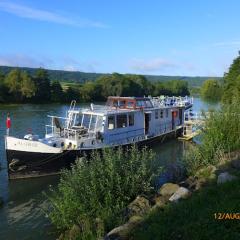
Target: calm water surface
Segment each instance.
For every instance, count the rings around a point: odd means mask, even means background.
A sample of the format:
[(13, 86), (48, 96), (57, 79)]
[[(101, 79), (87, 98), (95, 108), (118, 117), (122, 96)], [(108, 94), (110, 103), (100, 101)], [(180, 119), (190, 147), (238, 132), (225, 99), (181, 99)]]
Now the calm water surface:
[[(43, 137), (45, 132), (45, 124), (49, 123), (48, 115), (54, 115), (65, 116), (65, 113), (68, 108), (68, 105), (0, 105), (0, 162), (2, 169), (0, 172), (0, 196), (4, 198), (5, 204), (0, 210), (0, 240), (31, 239), (44, 239), (48, 240), (57, 238), (54, 235), (50, 234), (52, 230), (49, 222), (44, 213), (43, 208), (47, 206), (47, 202), (42, 192), (47, 191), (49, 185), (56, 185), (58, 182), (58, 177), (49, 177), (34, 179), (8, 181), (6, 165), (6, 158), (4, 148), (5, 121), (7, 112), (10, 112), (12, 122), (11, 135), (16, 136), (23, 137), (27, 132), (31, 131)], [(152, 146), (163, 166), (170, 163), (175, 162), (182, 156), (184, 149), (184, 143), (176, 140), (170, 140), (162, 144), (156, 144)], [(197, 97), (194, 101), (194, 110), (198, 111), (202, 109), (214, 108), (218, 105), (209, 104), (202, 101)]]

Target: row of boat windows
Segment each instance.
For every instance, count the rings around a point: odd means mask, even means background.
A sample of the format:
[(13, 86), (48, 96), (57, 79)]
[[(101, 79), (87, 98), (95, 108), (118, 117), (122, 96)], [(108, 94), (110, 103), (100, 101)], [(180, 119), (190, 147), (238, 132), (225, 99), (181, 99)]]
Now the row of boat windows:
[(91, 114), (81, 114), (77, 117), (75, 125), (78, 126), (82, 126), (89, 129), (89, 130), (100, 129), (101, 129), (103, 120), (102, 116), (99, 116)]
[(162, 118), (164, 118), (164, 112), (165, 112), (165, 117), (168, 118), (169, 110), (167, 109), (165, 109), (165, 111), (164, 110), (164, 109), (161, 110), (155, 110), (155, 119)]
[(111, 130), (117, 128), (124, 128), (129, 126), (133, 126), (134, 124), (134, 114), (122, 114), (120, 115), (116, 115), (108, 116), (108, 129)]
[[(130, 101), (131, 100), (126, 101), (128, 100), (114, 100), (113, 102), (113, 106), (116, 107), (121, 107), (119, 108), (124, 107), (133, 108), (135, 104), (135, 101), (134, 100)], [(149, 100), (137, 100), (136, 103), (136, 107), (140, 107), (151, 108), (153, 107), (151, 101)]]

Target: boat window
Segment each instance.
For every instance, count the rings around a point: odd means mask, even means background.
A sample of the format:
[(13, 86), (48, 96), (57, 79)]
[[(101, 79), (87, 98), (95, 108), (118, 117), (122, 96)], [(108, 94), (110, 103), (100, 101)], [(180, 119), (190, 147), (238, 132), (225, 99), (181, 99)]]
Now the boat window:
[(101, 131), (103, 124), (103, 117), (102, 116), (98, 116), (97, 118), (96, 131)]
[(163, 110), (161, 110), (160, 113), (160, 118), (163, 118)]
[(115, 128), (115, 117), (113, 116), (108, 116), (108, 129), (112, 130), (113, 129)]
[(121, 101), (123, 100), (119, 101), (119, 107), (121, 108), (125, 106), (125, 101)]
[(82, 127), (83, 126), (87, 128), (89, 128), (90, 118), (91, 120), (91, 115), (88, 114), (84, 114), (83, 121)]
[(147, 108), (152, 108), (153, 106), (150, 100), (148, 100), (144, 103), (146, 103)]
[(145, 107), (145, 101), (139, 100), (136, 102), (137, 107)]
[(117, 128), (122, 128), (127, 127), (127, 115), (123, 114), (125, 115), (117, 115)]
[(128, 124), (129, 126), (133, 126), (134, 124), (134, 114), (132, 113), (133, 114), (129, 114), (128, 118), (129, 116), (128, 120)]
[(115, 107), (118, 107), (118, 101), (116, 100), (114, 100), (112, 105)]
[(157, 109), (156, 111), (155, 109), (155, 119), (158, 119), (159, 114)]
[(168, 118), (168, 109), (166, 109), (166, 118)]
[(75, 125), (77, 126), (81, 126), (82, 120), (83, 115), (82, 114), (78, 114), (76, 118), (76, 119)]
[(134, 108), (134, 102), (130, 101), (127, 102), (127, 107), (130, 108)]
[(90, 126), (89, 130), (94, 130), (96, 125), (97, 116), (96, 115), (92, 115)]

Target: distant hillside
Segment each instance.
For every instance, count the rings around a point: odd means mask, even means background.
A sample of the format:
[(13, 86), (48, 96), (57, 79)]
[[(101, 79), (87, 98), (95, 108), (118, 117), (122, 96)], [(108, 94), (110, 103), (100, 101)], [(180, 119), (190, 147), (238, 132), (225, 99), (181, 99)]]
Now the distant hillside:
[[(73, 71), (53, 70), (47, 70), (51, 81), (56, 80), (57, 80), (61, 82), (70, 82), (83, 83), (87, 81), (94, 81), (101, 76), (105, 75), (109, 75), (108, 74), (96, 73), (89, 73), (77, 71)], [(163, 81), (161, 82), (172, 80), (183, 80), (188, 82), (190, 88), (191, 87), (197, 87), (201, 86), (203, 82), (207, 79), (212, 78), (219, 80), (223, 79), (219, 77), (197, 77), (177, 76), (147, 75), (145, 75), (146, 78), (151, 81)], [(17, 67), (0, 66), (0, 71), (6, 74)], [(18, 67), (22, 70), (26, 70), (29, 74), (34, 75), (37, 68)]]

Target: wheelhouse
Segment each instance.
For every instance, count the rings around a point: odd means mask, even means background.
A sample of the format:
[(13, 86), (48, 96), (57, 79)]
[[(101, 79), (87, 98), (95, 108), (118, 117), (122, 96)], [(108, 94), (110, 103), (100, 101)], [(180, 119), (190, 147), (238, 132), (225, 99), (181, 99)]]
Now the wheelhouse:
[(112, 107), (118, 109), (118, 108), (123, 109), (134, 109), (147, 108), (151, 108), (154, 106), (149, 98), (131, 97), (109, 97), (107, 102), (107, 106)]

